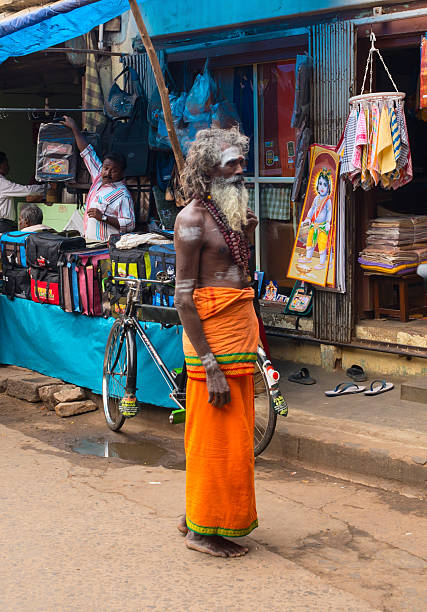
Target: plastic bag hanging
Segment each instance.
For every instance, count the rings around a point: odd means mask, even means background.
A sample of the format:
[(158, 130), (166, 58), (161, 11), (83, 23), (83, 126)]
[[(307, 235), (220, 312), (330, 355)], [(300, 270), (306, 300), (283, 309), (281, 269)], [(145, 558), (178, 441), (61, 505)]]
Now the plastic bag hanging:
[(189, 122), (206, 123), (210, 126), (211, 118), (211, 108), (215, 100), (217, 92), (216, 84), (208, 68), (208, 60), (206, 60), (203, 72), (197, 75), (193, 85), (189, 93), (186, 103), (184, 113), (184, 121)]

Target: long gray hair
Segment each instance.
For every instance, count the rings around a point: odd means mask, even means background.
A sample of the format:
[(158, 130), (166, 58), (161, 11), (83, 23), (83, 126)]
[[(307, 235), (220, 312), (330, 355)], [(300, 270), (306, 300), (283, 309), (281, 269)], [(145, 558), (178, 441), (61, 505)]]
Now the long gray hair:
[(201, 130), (197, 133), (195, 141), (191, 145), (186, 159), (186, 163), (183, 171), (181, 175), (181, 186), (186, 199), (199, 198), (204, 198), (209, 191), (212, 179), (210, 174), (214, 168), (220, 165), (221, 161), (222, 145), (237, 146), (242, 152), (243, 157), (247, 155), (249, 148), (249, 138), (244, 135), (235, 127), (228, 129), (213, 128)]

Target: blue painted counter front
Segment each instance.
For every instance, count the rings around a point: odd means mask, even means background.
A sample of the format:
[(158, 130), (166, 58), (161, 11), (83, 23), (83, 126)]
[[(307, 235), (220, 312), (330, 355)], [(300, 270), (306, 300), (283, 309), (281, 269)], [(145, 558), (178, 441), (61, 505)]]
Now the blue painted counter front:
[[(89, 317), (63, 311), (59, 307), (35, 303), (21, 299), (9, 300), (0, 294), (0, 363), (28, 368), (82, 387), (88, 388), (97, 393), (102, 392), (102, 372), (105, 346), (114, 318)], [(137, 397), (141, 401), (159, 406), (176, 407), (168, 396), (168, 389), (156, 367), (143, 347), (138, 346), (138, 386)], [(155, 323), (146, 323), (147, 333), (168, 367), (181, 367), (183, 363), (182, 338), (182, 327), (166, 329)]]

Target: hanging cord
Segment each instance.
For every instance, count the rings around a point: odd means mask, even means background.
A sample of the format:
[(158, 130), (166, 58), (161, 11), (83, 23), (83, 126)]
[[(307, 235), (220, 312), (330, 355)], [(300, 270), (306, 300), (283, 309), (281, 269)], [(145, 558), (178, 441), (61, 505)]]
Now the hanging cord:
[(396, 92), (398, 92), (398, 89), (390, 73), (380, 52), (375, 46), (376, 38), (375, 34), (371, 31), (370, 37), (371, 43), (371, 47), (369, 51), (362, 87), (361, 94), (364, 94), (366, 78), (367, 76), (368, 68), (370, 68), (370, 93), (372, 93), (373, 69), (373, 54), (377, 53), (390, 80), (394, 87)]

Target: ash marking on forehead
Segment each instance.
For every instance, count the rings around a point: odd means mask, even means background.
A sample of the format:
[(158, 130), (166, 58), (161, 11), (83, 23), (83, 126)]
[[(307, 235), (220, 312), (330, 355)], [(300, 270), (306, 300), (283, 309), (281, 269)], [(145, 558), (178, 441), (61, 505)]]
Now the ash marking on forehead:
[(230, 146), (223, 150), (221, 154), (221, 167), (224, 167), (228, 162), (236, 160), (242, 158), (243, 160), (243, 156), (241, 151), (238, 147), (234, 146)]
[(188, 242), (197, 241), (202, 235), (202, 229), (197, 226), (191, 226), (187, 227), (179, 227), (178, 232), (178, 238), (184, 241)]

